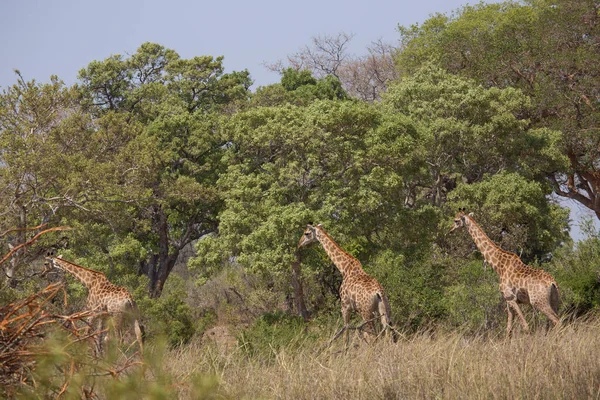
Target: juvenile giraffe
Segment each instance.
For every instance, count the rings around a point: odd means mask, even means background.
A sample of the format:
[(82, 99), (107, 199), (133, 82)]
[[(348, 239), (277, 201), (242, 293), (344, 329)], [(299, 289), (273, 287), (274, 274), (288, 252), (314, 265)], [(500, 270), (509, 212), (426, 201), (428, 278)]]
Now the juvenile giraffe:
[(309, 224), (299, 242), (298, 247), (299, 249), (317, 241), (321, 243), (325, 251), (342, 275), (342, 282), (340, 287), (341, 309), (344, 322), (344, 327), (333, 336), (332, 342), (345, 331), (346, 347), (349, 339), (350, 319), (352, 311), (357, 311), (363, 317), (363, 325), (368, 325), (372, 333), (376, 333), (373, 321), (379, 314), (383, 330), (394, 330), (391, 326), (391, 312), (387, 297), (383, 288), (376, 279), (368, 275), (362, 268), (360, 261), (343, 250), (325, 231), (320, 224), (316, 226)]
[(557, 283), (550, 274), (540, 269), (536, 269), (524, 264), (516, 254), (502, 249), (498, 246), (487, 236), (470, 215), (466, 215), (462, 208), (456, 215), (451, 232), (460, 227), (466, 227), (478, 248), (483, 255), (486, 263), (490, 265), (499, 276), (500, 280), (500, 290), (507, 304), (508, 319), (506, 335), (510, 338), (512, 329), (514, 312), (516, 312), (525, 331), (529, 333), (529, 327), (518, 305), (519, 303), (531, 305), (546, 315), (556, 327), (559, 322), (558, 314), (559, 296)]
[[(83, 284), (88, 290), (88, 295), (86, 301), (86, 309), (90, 311), (101, 311), (106, 312), (115, 319), (115, 330), (119, 332), (125, 319), (129, 324), (130, 318), (134, 318), (133, 326), (137, 342), (143, 352), (143, 326), (139, 323), (137, 306), (132, 296), (126, 288), (113, 284), (107, 279), (103, 273), (86, 268), (65, 260), (60, 256), (56, 257), (50, 252), (46, 257), (44, 275), (54, 268), (62, 270), (71, 274)], [(92, 317), (89, 323), (90, 327), (96, 319)]]

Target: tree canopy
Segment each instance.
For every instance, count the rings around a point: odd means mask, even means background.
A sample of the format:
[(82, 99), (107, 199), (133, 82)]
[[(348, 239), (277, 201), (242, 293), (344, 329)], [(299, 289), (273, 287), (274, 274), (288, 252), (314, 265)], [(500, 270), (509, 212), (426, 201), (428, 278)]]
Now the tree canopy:
[(525, 116), (533, 126), (561, 131), (560, 152), (569, 161), (559, 168), (546, 167), (542, 169), (555, 194), (572, 199), (593, 211), (600, 219), (600, 176), (598, 171), (600, 166), (598, 119), (599, 112), (598, 89), (600, 78), (597, 67), (600, 57), (598, 42), (600, 35), (600, 21), (596, 2), (591, 0), (534, 0), (521, 3), (506, 2), (463, 7), (455, 16), (437, 14), (420, 25), (399, 28), (404, 49), (397, 59), (399, 70), (410, 75), (425, 63), (432, 62), (451, 73), (471, 77), (486, 87), (519, 88), (531, 99), (532, 107)]
[[(597, 104), (597, 17), (591, 2), (567, 0), (555, 4), (547, 1), (470, 5), (451, 16), (436, 14), (422, 24), (400, 29), (401, 46), (393, 49), (382, 44), (366, 58), (346, 57), (344, 45), (351, 36), (323, 37), (289, 59), (290, 67), (280, 69), (281, 81), (252, 91), (249, 71), (225, 72), (224, 58), (204, 55), (183, 59), (173, 50), (154, 43), (143, 43), (135, 53), (91, 62), (80, 71), (78, 82), (69, 87), (53, 76), (48, 83), (28, 82), (21, 77), (0, 95), (0, 203), (3, 231), (46, 224), (74, 227), (59, 238), (45, 235), (28, 254), (18, 253), (4, 270), (18, 291), (18, 276), (43, 247), (59, 247), (77, 263), (102, 271), (113, 281), (135, 289), (141, 306), (174, 343), (189, 339), (195, 328), (195, 319), (207, 325), (212, 313), (191, 309), (185, 295), (222, 278), (241, 303), (252, 302), (240, 282), (307, 318), (329, 313), (336, 299), (340, 276), (322, 251), (295, 248), (305, 224), (318, 222), (386, 288), (393, 309), (407, 329), (442, 322), (454, 325), (465, 322), (460, 310), (473, 315), (473, 324), (494, 325), (495, 307), (475, 308), (492, 300), (493, 279), (479, 268), (482, 259), (467, 236), (445, 234), (455, 209), (467, 206), (492, 240), (531, 263), (544, 263), (573, 288), (566, 301), (582, 311), (600, 303), (589, 269), (581, 281), (552, 261), (556, 254), (561, 263), (573, 262), (581, 270), (578, 250), (568, 239), (568, 211), (557, 204), (555, 195), (571, 197), (597, 212), (598, 159)], [(7, 245), (24, 243), (24, 233), (6, 236)], [(467, 285), (475, 285), (475, 300), (461, 294)], [(164, 318), (177, 319), (177, 325), (166, 324)], [(187, 266), (173, 275), (177, 263)], [(352, 71), (365, 73), (351, 80)]]

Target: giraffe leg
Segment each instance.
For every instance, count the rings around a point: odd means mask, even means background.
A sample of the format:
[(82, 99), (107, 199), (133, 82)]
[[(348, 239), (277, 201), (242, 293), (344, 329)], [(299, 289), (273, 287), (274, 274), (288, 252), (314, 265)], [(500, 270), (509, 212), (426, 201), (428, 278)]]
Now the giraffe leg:
[(507, 305), (507, 312), (508, 316), (506, 332), (506, 338), (510, 338), (512, 334), (513, 315), (513, 311), (507, 302), (506, 307)]
[(144, 336), (144, 329), (143, 324), (142, 326), (137, 318), (134, 322), (134, 329), (136, 337), (136, 339), (140, 348), (140, 354), (144, 355), (143, 354)]
[(349, 346), (349, 336), (350, 316), (350, 310), (347, 306), (342, 309), (342, 312), (344, 323), (345, 343), (345, 350), (346, 352)]
[(99, 357), (103, 354), (105, 346), (104, 345), (108, 335), (107, 332), (103, 332), (104, 328), (104, 320), (99, 316), (90, 316), (86, 321), (85, 336), (94, 335), (91, 337), (92, 341), (92, 351), (95, 357)]
[(520, 309), (516, 300), (509, 300), (511, 301), (507, 301), (508, 306), (514, 310), (519, 318), (524, 331), (528, 333), (530, 332), (530, 330), (527, 322), (525, 318)]
[(343, 332), (347, 331), (347, 328), (345, 324), (341, 329), (337, 332), (336, 333), (332, 339), (330, 340), (328, 345), (331, 345)]
[(388, 303), (387, 298), (379, 294), (377, 296), (378, 300), (377, 304), (378, 314), (379, 314), (382, 327), (382, 332), (378, 335), (384, 334), (387, 336), (389, 335), (391, 340), (395, 343), (397, 342), (397, 331), (392, 327), (391, 314)]
[(540, 309), (552, 322), (555, 327), (560, 325), (560, 319), (558, 315), (559, 301), (559, 293), (556, 284), (552, 283), (549, 288), (548, 298), (547, 302), (543, 302), (541, 306), (545, 309)]
[[(375, 320), (378, 316), (376, 311), (372, 311), (370, 312), (362, 312), (361, 314), (363, 322), (359, 327), (359, 333), (365, 342), (370, 343), (369, 336), (376, 338), (378, 337), (378, 332), (376, 328)], [(361, 329), (366, 326), (366, 329)]]
[(328, 347), (332, 345), (335, 340), (339, 338), (339, 336), (343, 333), (345, 333), (345, 344), (346, 348), (347, 348), (349, 340), (349, 321), (350, 317), (349, 312), (346, 308), (342, 308), (342, 317), (343, 315), (344, 324), (342, 328), (338, 331), (336, 333), (333, 338), (329, 341), (328, 346)]
[(346, 325), (344, 327), (344, 332), (345, 338), (344, 343), (344, 351), (346, 352), (348, 350), (350, 341), (349, 340), (349, 327), (350, 326)]
[[(541, 312), (552, 322), (554, 326), (557, 326), (560, 322), (557, 312), (557, 304), (552, 304), (552, 291), (547, 298), (542, 298), (536, 297), (531, 299), (531, 303), (533, 307)], [(558, 303), (557, 298), (554, 303)], [(551, 290), (555, 287), (551, 287), (550, 291)]]
[(98, 318), (91, 316), (84, 319), (86, 325), (84, 329), (84, 335), (92, 340), (92, 352), (94, 356), (98, 357), (101, 353), (101, 345), (99, 336), (95, 336), (91, 337), (89, 336), (94, 332), (93, 328)]
[(554, 327), (555, 327), (560, 324), (560, 320), (558, 316), (550, 306), (542, 305), (544, 306), (537, 306), (536, 308), (540, 311), (552, 322)]

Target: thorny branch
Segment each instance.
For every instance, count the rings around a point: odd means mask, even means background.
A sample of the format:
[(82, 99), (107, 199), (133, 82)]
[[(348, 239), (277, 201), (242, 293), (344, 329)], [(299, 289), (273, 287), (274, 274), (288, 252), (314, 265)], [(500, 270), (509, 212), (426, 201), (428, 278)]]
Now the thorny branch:
[[(56, 283), (48, 286), (41, 291), (21, 300), (0, 308), (0, 397), (14, 397), (27, 388), (31, 390), (39, 389), (40, 382), (35, 379), (36, 359), (45, 355), (51, 355), (51, 350), (45, 347), (42, 341), (52, 330), (66, 332), (68, 340), (61, 348), (61, 356), (65, 356), (65, 361), (56, 366), (57, 372), (51, 378), (52, 384), (44, 389), (54, 392), (55, 398), (65, 394), (72, 382), (75, 374), (80, 372), (83, 367), (91, 368), (87, 376), (112, 376), (116, 378), (141, 362), (134, 360), (136, 354), (127, 357), (116, 365), (99, 363), (99, 356), (93, 351), (84, 356), (77, 356), (75, 352), (67, 351), (67, 347), (82, 341), (96, 342), (105, 330), (95, 330), (87, 323), (87, 319), (101, 317), (103, 312), (84, 311), (68, 315), (60, 315), (48, 312), (46, 308), (60, 292), (64, 293), (64, 283)], [(85, 394), (89, 399), (95, 396), (93, 389), (83, 388)]]

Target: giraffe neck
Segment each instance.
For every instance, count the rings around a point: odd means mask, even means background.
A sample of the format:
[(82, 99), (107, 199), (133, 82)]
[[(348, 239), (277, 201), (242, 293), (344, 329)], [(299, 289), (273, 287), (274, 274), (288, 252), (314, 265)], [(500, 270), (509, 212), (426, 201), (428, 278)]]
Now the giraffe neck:
[(316, 227), (316, 236), (329, 257), (338, 269), (344, 278), (358, 269), (362, 270), (360, 263), (357, 259), (346, 252), (320, 227)]
[(58, 258), (54, 258), (54, 262), (56, 266), (72, 275), (88, 288), (88, 290), (96, 283), (103, 279), (103, 274), (75, 264), (69, 262)]
[(499, 275), (503, 274), (505, 267), (497, 261), (502, 259), (498, 253), (503, 253), (503, 250), (492, 241), (472, 218), (466, 215), (465, 216), (465, 224), (471, 237), (482, 254), (485, 260)]

